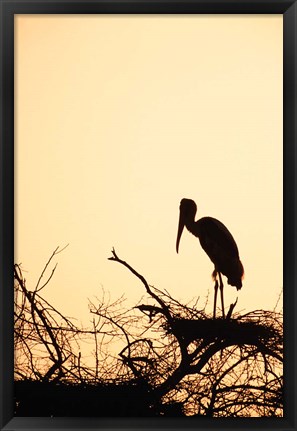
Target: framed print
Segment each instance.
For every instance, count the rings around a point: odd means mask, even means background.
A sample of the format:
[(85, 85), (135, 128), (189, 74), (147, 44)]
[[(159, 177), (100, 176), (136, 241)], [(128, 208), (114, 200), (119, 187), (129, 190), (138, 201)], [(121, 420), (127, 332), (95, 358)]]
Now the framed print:
[(200, 429), (273, 429), (296, 430), (296, 337), (296, 150), (296, 1), (148, 1), (1, 1), (1, 192), (0, 273), (1, 429)]

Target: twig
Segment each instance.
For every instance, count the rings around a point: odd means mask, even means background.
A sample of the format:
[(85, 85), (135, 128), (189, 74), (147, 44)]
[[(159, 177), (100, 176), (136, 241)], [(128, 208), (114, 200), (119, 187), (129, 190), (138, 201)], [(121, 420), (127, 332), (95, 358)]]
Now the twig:
[(114, 247), (112, 250), (113, 257), (108, 258), (108, 260), (115, 261), (122, 264), (122, 265), (126, 267), (137, 277), (142, 281), (148, 294), (154, 298), (161, 306), (167, 319), (171, 321), (173, 319), (172, 318), (169, 311), (169, 307), (162, 301), (160, 297), (153, 292), (150, 287), (145, 278), (126, 262), (119, 258), (116, 253)]

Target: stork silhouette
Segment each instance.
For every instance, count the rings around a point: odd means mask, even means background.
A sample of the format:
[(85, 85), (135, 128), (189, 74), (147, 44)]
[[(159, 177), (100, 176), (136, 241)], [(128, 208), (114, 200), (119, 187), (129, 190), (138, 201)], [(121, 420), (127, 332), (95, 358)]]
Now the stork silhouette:
[[(180, 240), (184, 227), (191, 233), (198, 238), (203, 249), (214, 264), (214, 269), (212, 276), (215, 282), (214, 291), (214, 305), (213, 318), (216, 318), (216, 307), (218, 286), (220, 290), (221, 301), (223, 317), (225, 317), (222, 274), (226, 276), (228, 284), (236, 287), (238, 291), (242, 286), (242, 280), (244, 273), (244, 269), (239, 257), (239, 252), (235, 240), (225, 225), (215, 218), (209, 217), (204, 217), (195, 222), (195, 217), (197, 210), (197, 206), (193, 200), (183, 198), (180, 203), (180, 213), (179, 222), (176, 245), (176, 250), (178, 254)], [(217, 278), (219, 276), (219, 284)]]

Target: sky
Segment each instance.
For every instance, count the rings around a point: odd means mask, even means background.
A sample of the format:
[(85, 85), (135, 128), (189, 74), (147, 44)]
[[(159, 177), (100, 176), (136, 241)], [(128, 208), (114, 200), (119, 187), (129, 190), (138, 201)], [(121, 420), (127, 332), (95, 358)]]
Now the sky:
[(282, 253), (283, 194), (282, 171), (283, 144), (282, 71), (282, 15), (15, 15), (15, 262), (22, 264), (28, 288), (33, 289), (46, 262), (56, 247), (69, 246), (53, 260), (58, 266), (53, 278), (42, 295), (63, 313), (87, 324), (92, 318), (88, 309), (88, 299), (100, 298), (103, 288), (114, 300), (125, 293), (127, 308), (136, 305), (144, 294), (143, 285), (124, 267), (108, 260), (114, 247), (119, 256), (142, 274), (151, 285), (168, 290), (173, 297), (183, 302), (198, 297), (202, 309), (208, 296), (207, 310), (212, 313), (213, 299), (212, 263), (195, 237), (185, 230), (180, 242), (179, 255), (175, 250), (180, 200), (185, 197), (195, 200), (198, 208), (196, 217), (212, 216), (224, 223), (234, 236), (245, 271), (242, 290), (238, 292), (225, 281), (225, 308), (238, 297), (237, 311), (246, 312), (258, 309), (273, 310), (283, 287)]

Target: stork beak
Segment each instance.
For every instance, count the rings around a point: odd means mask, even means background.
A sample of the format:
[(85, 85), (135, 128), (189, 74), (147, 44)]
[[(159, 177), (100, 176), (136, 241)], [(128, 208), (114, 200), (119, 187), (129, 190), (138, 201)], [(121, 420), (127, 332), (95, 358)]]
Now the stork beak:
[(178, 229), (176, 244), (176, 251), (178, 254), (179, 245), (181, 236), (185, 225), (184, 218), (182, 214), (183, 213), (180, 213)]

